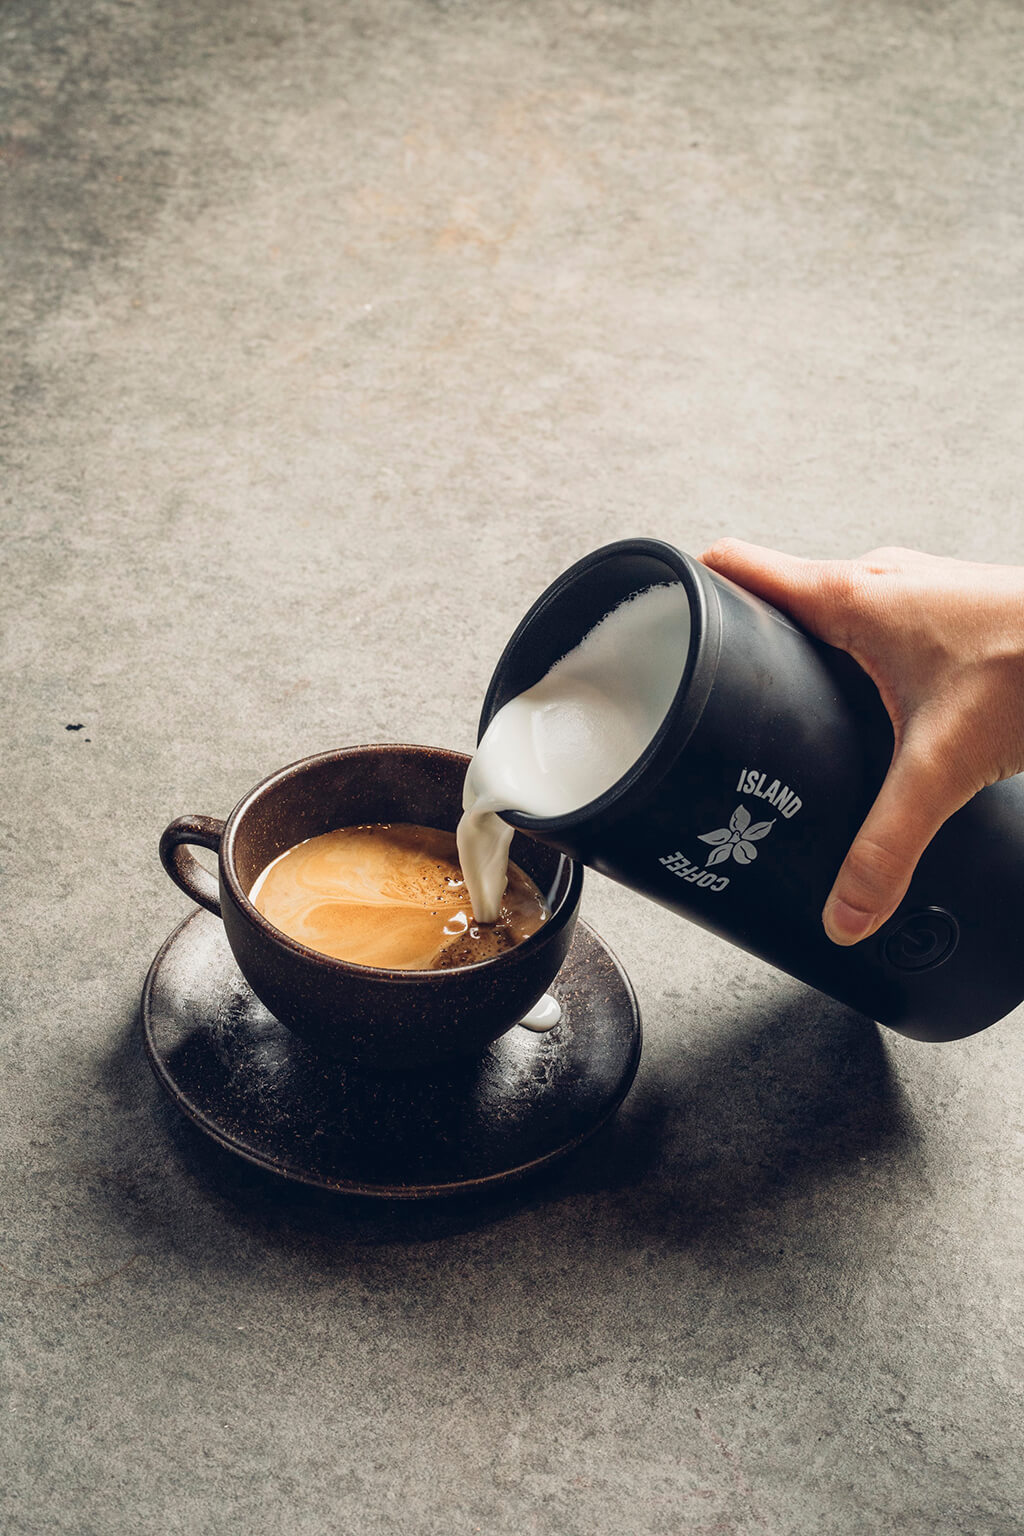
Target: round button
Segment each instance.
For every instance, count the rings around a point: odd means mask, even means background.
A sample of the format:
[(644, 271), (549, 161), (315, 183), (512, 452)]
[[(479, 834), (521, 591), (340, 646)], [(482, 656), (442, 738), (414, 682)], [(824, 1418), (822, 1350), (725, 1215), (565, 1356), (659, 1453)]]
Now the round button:
[(891, 965), (899, 970), (919, 971), (935, 967), (948, 959), (955, 949), (959, 935), (957, 923), (950, 914), (939, 908), (929, 908), (909, 915), (886, 937), (883, 947), (884, 958)]

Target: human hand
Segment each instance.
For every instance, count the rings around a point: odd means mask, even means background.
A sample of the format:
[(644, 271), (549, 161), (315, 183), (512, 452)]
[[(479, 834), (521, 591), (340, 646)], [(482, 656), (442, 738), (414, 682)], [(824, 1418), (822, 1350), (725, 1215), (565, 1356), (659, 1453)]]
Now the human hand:
[(921, 854), (944, 822), (980, 789), (1024, 770), (1024, 568), (963, 562), (899, 548), (881, 548), (855, 560), (811, 561), (727, 538), (712, 545), (700, 558), (704, 564), (783, 610), (825, 642), (848, 651), (873, 680), (892, 721), (896, 744), (887, 777), (837, 876), (823, 912), (824, 929), (836, 944), (851, 945), (871, 935), (889, 918), (904, 896)]

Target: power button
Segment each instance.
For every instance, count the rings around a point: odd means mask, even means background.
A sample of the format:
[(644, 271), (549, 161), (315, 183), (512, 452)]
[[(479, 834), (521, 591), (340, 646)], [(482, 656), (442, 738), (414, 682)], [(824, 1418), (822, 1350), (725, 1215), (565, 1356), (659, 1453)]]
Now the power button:
[(955, 918), (941, 908), (932, 907), (908, 915), (886, 938), (883, 945), (884, 959), (895, 968), (907, 971), (920, 971), (938, 966), (953, 953), (960, 935)]

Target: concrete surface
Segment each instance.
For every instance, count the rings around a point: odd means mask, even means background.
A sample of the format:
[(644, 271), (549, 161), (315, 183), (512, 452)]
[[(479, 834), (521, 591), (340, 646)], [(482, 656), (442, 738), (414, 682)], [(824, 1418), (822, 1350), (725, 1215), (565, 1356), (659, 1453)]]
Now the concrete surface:
[(1018, 1536), (1023, 1529), (1021, 1289), (1024, 1108), (1020, 1014), (968, 1043), (927, 1047), (886, 1033), (593, 876), (583, 906), (635, 979), (648, 1040), (637, 1085), (613, 1131), (557, 1174), (512, 1198), (434, 1210), (347, 1208), (290, 1191), (211, 1150), (164, 1106), (142, 1056), (134, 1016), (149, 958), (188, 908), (155, 859), (161, 826), (184, 810), (220, 814), (272, 767), (327, 745), (386, 738), (468, 746), (490, 664), (522, 609), (563, 565), (612, 536), (652, 531), (694, 550), (727, 531), (801, 551), (846, 553), (889, 542), (1020, 562), (1024, 14), (1014, 0), (741, 3), (737, 0), (448, 0), (218, 0), (7, 0), (0, 13), (3, 378), (3, 984), (0, 1527), (8, 1536), (282, 1532), (282, 1536), (761, 1536)]

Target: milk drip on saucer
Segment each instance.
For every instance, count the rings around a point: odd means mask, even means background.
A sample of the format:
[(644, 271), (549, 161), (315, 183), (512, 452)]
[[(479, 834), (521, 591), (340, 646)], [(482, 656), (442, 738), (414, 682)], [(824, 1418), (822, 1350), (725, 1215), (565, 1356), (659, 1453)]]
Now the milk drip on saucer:
[(491, 720), (468, 770), (463, 793), (464, 812), (458, 827), (458, 851), (475, 918), (484, 924), (496, 921), (507, 876), (508, 852), (514, 829), (500, 819), (499, 811), (516, 811), (543, 818), (567, 815), (595, 801), (623, 777), (651, 743), (676, 694), (686, 662), (690, 635), (690, 606), (681, 583), (655, 585), (631, 597), (608, 614), (536, 684), (504, 705)]

